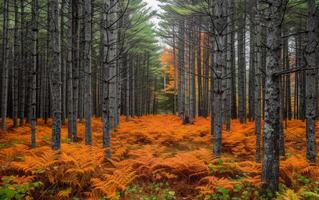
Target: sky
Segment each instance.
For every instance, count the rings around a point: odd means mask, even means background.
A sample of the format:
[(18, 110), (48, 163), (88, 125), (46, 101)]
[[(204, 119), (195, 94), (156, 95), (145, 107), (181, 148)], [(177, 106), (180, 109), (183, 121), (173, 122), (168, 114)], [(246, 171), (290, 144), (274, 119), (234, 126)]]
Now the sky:
[(156, 0), (144, 0), (147, 4), (155, 10), (158, 10), (159, 9), (158, 4), (159, 6), (159, 2)]
[[(149, 7), (150, 7), (154, 10), (158, 12), (160, 12), (160, 8), (159, 6), (160, 2), (156, 0), (142, 0), (147, 3)], [(157, 29), (159, 28), (159, 21), (160, 21), (159, 17), (156, 16), (151, 19), (151, 20)], [(157, 37), (158, 43), (162, 46), (166, 46), (166, 44), (160, 39), (162, 38)]]
[[(142, 0), (147, 3), (149, 7), (150, 7), (154, 10), (159, 12), (160, 8), (159, 7), (159, 2), (156, 0)], [(154, 18), (150, 21), (155, 22), (153, 23), (157, 26), (155, 27), (158, 27), (159, 19), (158, 17), (152, 17)]]

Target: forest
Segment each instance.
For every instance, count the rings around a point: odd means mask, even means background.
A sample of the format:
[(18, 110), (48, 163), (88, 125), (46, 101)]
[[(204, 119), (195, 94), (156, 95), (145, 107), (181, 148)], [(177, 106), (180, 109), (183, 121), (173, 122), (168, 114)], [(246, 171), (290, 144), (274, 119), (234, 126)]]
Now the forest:
[(318, 130), (319, 100), (319, 0), (1, 0), (0, 5), (0, 43), (1, 47), (0, 78), (0, 200), (78, 200), (82, 199), (103, 200), (304, 200), (319, 200)]

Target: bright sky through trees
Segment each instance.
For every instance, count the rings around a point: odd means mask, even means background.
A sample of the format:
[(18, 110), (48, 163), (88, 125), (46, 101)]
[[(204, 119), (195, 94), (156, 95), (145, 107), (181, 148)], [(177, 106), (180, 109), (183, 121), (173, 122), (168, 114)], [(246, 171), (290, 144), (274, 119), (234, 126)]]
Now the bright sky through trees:
[(158, 7), (159, 3), (157, 0), (144, 0), (147, 4), (155, 10), (159, 9), (159, 5)]
[[(154, 10), (158, 12), (160, 12), (159, 2), (160, 4), (160, 2), (156, 0), (144, 0), (148, 5), (150, 7)], [(152, 20), (155, 24), (157, 26), (158, 26), (159, 18), (157, 17), (153, 17)]]

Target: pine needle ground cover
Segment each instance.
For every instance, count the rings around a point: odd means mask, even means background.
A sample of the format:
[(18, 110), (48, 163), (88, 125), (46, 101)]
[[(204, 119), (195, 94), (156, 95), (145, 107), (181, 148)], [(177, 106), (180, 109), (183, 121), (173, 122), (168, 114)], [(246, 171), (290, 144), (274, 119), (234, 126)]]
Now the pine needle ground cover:
[[(178, 117), (170, 115), (160, 115), (134, 118), (127, 122), (121, 118), (121, 124), (112, 135), (111, 147), (112, 153), (112, 159), (105, 159), (102, 145), (102, 124), (100, 119), (96, 118), (92, 120), (93, 146), (84, 146), (84, 123), (78, 123), (79, 141), (71, 144), (67, 139), (67, 123), (62, 127), (62, 147), (60, 151), (51, 151), (51, 123), (45, 125), (42, 121), (38, 121), (37, 132), (37, 148), (30, 148), (30, 127), (10, 129), (6, 132), (1, 132), (0, 139), (0, 200), (5, 198), (12, 199), (121, 199), (136, 200), (205, 199), (261, 199), (259, 192), (261, 181), (261, 164), (255, 161), (255, 144), (254, 123), (249, 123), (242, 125), (237, 121), (232, 121), (232, 132), (223, 132), (223, 154), (221, 158), (214, 158), (211, 150), (210, 119), (198, 118), (193, 125), (183, 125)], [(281, 188), (276, 199), (319, 199), (319, 166), (308, 164), (304, 157), (306, 149), (305, 123), (300, 121), (289, 121), (285, 131), (286, 157), (281, 160), (280, 174)], [(8, 127), (12, 126), (12, 122), (8, 120)]]

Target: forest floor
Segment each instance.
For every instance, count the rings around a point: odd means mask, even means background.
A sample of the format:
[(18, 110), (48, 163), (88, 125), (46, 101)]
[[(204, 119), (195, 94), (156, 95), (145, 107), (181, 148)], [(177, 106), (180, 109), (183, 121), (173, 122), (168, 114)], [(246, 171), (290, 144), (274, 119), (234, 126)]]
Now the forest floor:
[[(112, 159), (105, 159), (102, 144), (102, 124), (100, 119), (96, 118), (92, 120), (93, 146), (85, 146), (84, 141), (84, 123), (78, 123), (79, 142), (68, 144), (67, 135), (67, 124), (62, 127), (62, 146), (61, 151), (55, 152), (51, 150), (51, 127), (39, 120), (37, 127), (37, 148), (30, 148), (30, 127), (13, 129), (9, 128), (7, 132), (0, 133), (0, 200), (4, 197), (11, 197), (27, 199), (109, 199), (144, 200), (164, 200), (183, 199), (187, 200), (206, 199), (261, 199), (259, 192), (261, 181), (261, 164), (255, 161), (255, 144), (254, 123), (250, 122), (243, 126), (237, 121), (232, 121), (232, 132), (223, 132), (223, 153), (221, 158), (214, 158), (211, 150), (210, 119), (198, 118), (194, 125), (183, 125), (178, 117), (170, 115), (160, 115), (132, 118), (128, 123), (121, 119), (121, 124), (113, 134), (111, 143)], [(286, 157), (281, 160), (280, 175), (281, 187), (277, 199), (319, 199), (319, 165), (309, 165), (305, 159), (305, 123), (300, 121), (289, 121), (288, 126), (285, 130)], [(12, 122), (8, 121), (8, 127), (12, 127)]]

